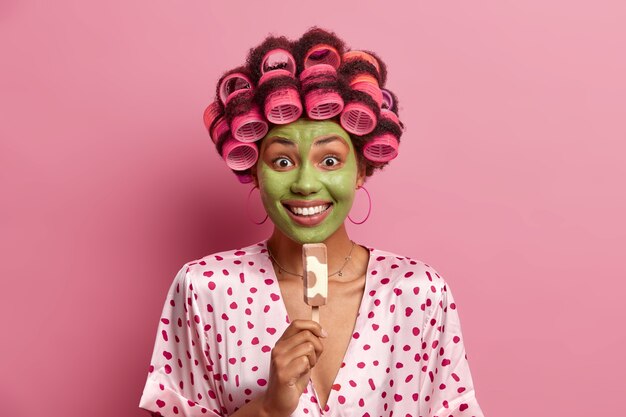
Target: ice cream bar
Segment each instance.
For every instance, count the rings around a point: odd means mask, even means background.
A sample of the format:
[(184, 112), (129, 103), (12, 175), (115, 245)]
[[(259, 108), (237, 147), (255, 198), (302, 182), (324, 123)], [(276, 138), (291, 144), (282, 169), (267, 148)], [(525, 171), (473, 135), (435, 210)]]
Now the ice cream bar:
[(313, 320), (319, 322), (319, 306), (326, 305), (328, 294), (328, 278), (327, 249), (325, 244), (321, 243), (303, 244), (302, 251), (303, 257), (304, 301), (312, 307)]

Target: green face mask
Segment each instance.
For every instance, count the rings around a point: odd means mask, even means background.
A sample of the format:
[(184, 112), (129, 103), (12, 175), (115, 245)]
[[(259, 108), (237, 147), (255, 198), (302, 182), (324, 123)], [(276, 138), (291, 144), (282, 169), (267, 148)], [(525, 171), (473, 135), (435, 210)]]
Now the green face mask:
[(271, 129), (262, 142), (256, 170), (261, 196), (265, 209), (276, 227), (293, 240), (301, 244), (323, 242), (329, 237), (342, 225), (352, 206), (357, 186), (362, 184), (364, 176), (359, 176), (356, 156), (349, 134), (337, 123), (329, 120), (319, 121), (300, 119), (292, 123), (278, 126)]

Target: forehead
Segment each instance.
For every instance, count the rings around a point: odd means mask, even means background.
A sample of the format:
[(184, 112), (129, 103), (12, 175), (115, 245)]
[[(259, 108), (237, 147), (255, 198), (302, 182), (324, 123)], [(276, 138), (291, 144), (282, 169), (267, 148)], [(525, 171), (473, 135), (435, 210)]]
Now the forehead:
[[(318, 142), (323, 139), (330, 138), (338, 138), (352, 149), (352, 143), (349, 135), (338, 123), (328, 120), (318, 121), (306, 119), (300, 119), (292, 123), (276, 126), (269, 131), (263, 140), (262, 149), (273, 143), (285, 143), (284, 139), (300, 144), (310, 146), (314, 142)], [(284, 140), (276, 140), (281, 137)]]

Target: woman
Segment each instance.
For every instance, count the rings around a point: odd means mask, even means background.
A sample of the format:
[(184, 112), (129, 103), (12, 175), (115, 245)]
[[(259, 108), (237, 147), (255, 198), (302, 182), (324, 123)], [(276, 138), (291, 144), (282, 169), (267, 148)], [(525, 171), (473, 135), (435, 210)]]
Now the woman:
[[(243, 248), (213, 254), (185, 264), (174, 279), (164, 307), (147, 381), (139, 406), (157, 415), (214, 416), (483, 416), (474, 394), (455, 303), (449, 288), (433, 268), (417, 260), (358, 245), (349, 238), (344, 223), (357, 192), (371, 173), (395, 157), (402, 126), (397, 118), (397, 99), (387, 90), (381, 100), (372, 86), (384, 86), (385, 65), (373, 53), (349, 55), (336, 35), (314, 28), (293, 44), (282, 38), (270, 38), (249, 53), (248, 66), (224, 74), (218, 86), (218, 101), (204, 118), (220, 153), (242, 181), (254, 182), (275, 229), (269, 239)], [(327, 246), (329, 279), (327, 303), (320, 308), (320, 323), (311, 320), (311, 307), (303, 301), (302, 244), (321, 242)], [(302, 113), (295, 102), (271, 100), (278, 91), (283, 98), (293, 86), (304, 96)], [(304, 71), (316, 65), (336, 65), (336, 74), (326, 66), (320, 76)], [(312, 100), (308, 94), (316, 91), (327, 100)], [(267, 73), (286, 70), (268, 81)], [(268, 63), (276, 51), (288, 52)], [(239, 164), (252, 152), (252, 163)], [(370, 85), (357, 85), (360, 79)]]

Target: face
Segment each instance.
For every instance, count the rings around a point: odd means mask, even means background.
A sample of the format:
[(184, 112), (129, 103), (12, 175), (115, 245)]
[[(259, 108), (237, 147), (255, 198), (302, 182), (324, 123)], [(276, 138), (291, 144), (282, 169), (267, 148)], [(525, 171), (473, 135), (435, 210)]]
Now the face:
[(318, 121), (300, 119), (293, 123), (277, 126), (270, 130), (262, 142), (256, 170), (256, 177), (264, 206), (273, 223), (286, 235), (298, 243), (312, 243), (323, 242), (329, 237), (342, 225), (352, 206), (357, 186), (362, 185), (365, 177), (364, 170), (359, 170), (356, 156), (349, 134), (336, 122), (328, 120)]

